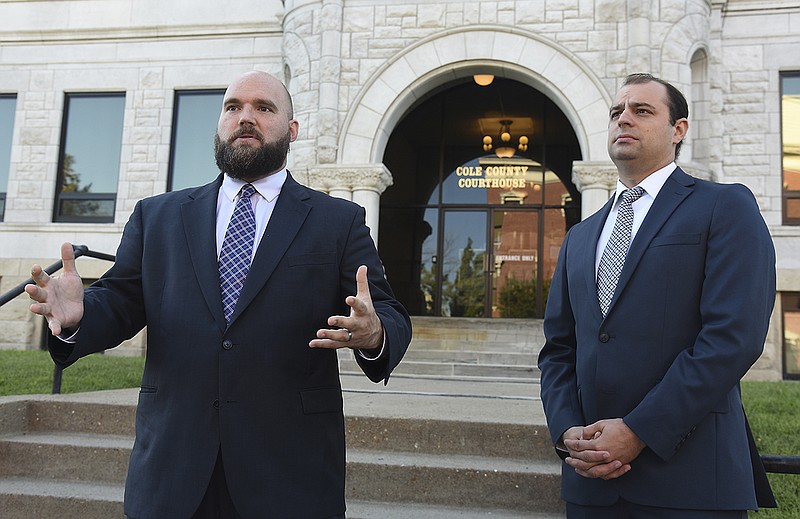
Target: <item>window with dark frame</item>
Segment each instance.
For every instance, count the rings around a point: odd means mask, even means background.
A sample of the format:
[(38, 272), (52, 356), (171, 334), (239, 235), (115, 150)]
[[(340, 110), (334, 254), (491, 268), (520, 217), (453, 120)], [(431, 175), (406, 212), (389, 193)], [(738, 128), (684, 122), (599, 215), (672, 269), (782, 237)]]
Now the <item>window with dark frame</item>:
[(66, 93), (65, 98), (58, 168), (58, 175), (53, 222), (110, 223), (114, 221), (119, 175), (125, 102), (125, 93)]
[(213, 148), (213, 140), (221, 110), (225, 89), (209, 89), (205, 90), (180, 90), (175, 92), (168, 182), (167, 191), (173, 191), (205, 184), (214, 179), (219, 173), (215, 163)]
[(789, 379), (800, 380), (800, 292), (781, 292), (782, 319), (783, 339), (783, 379)]
[(783, 203), (782, 212), (784, 225), (800, 225), (800, 71), (781, 72), (781, 110), (782, 132), (782, 183)]
[(16, 107), (16, 94), (0, 94), (0, 221), (4, 221), (4, 217), (8, 187), (12, 141)]

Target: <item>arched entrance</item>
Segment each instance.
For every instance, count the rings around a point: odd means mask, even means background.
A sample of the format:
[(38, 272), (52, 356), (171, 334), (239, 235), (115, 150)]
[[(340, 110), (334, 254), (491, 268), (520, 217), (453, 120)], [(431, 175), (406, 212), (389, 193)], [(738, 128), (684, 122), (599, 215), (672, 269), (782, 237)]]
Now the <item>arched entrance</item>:
[[(438, 315), (458, 317), (541, 317), (560, 246), (567, 229), (580, 219), (580, 194), (571, 180), (572, 162), (581, 159), (580, 143), (568, 119), (554, 102), (535, 88), (513, 79), (498, 77), (488, 86), (479, 86), (467, 75), (439, 86), (410, 106), (389, 137), (382, 161), (392, 173), (395, 184), (381, 196), (379, 250), (395, 293), (413, 315)], [(514, 149), (512, 157), (498, 157), (502, 131), (509, 131)], [(491, 149), (484, 150), (484, 137), (491, 136)], [(521, 135), (528, 141), (520, 150)]]

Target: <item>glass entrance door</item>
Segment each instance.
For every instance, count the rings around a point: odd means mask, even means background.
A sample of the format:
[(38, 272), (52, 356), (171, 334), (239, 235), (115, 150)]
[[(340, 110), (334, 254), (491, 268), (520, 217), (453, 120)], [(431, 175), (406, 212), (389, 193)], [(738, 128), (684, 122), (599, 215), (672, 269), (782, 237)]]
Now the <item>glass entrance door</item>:
[(441, 315), (455, 317), (531, 318), (537, 315), (537, 284), (540, 246), (539, 231), (540, 211), (528, 209), (507, 210), (503, 209), (462, 210), (449, 209), (443, 211), (442, 231), (438, 255), (438, 300)]
[(441, 315), (455, 317), (487, 317), (487, 293), (489, 285), (487, 247), (487, 210), (445, 210), (443, 216), (443, 230), (439, 246), (441, 260), (439, 277), (441, 293)]
[(490, 261), (491, 271), (491, 316), (506, 318), (533, 318), (537, 312), (537, 279), (542, 279), (538, 272), (540, 243), (539, 236), (539, 210), (516, 210), (494, 209), (492, 213), (492, 245)]

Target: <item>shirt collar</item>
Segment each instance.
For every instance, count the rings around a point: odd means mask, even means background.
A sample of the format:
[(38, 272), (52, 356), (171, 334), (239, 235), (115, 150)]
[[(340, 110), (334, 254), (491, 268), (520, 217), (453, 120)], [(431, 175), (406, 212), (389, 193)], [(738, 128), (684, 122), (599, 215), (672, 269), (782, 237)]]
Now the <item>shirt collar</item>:
[[(284, 168), (278, 172), (249, 183), (256, 188), (258, 194), (271, 203), (278, 196), (283, 185), (287, 177), (287, 170)], [(221, 190), (225, 197), (232, 202), (234, 202), (241, 189), (247, 182), (237, 179), (232, 178), (225, 173), (223, 180)]]
[[(676, 162), (671, 162), (671, 163), (649, 175), (637, 185), (641, 186), (645, 190), (646, 194), (655, 199), (671, 174), (677, 167)], [(615, 204), (616, 204), (622, 192), (630, 188), (626, 186), (618, 179), (617, 181), (615, 199)]]

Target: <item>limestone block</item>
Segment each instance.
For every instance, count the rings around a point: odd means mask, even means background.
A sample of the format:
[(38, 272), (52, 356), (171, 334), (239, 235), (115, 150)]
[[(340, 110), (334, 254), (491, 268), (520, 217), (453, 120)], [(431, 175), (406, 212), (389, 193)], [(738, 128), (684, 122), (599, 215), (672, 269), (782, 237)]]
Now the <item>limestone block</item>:
[(489, 2), (480, 2), (479, 23), (484, 24), (497, 24), (497, 13), (496, 4)]
[(406, 59), (399, 59), (391, 64), (381, 75), (381, 79), (385, 81), (387, 84), (392, 86), (392, 91), (395, 93), (399, 92), (403, 86), (413, 83), (417, 76)]
[(134, 111), (135, 115), (134, 118), (134, 126), (141, 127), (151, 127), (156, 126), (160, 127), (159, 123), (160, 119), (160, 110), (151, 108), (139, 108)]
[(158, 144), (160, 141), (161, 133), (159, 129), (150, 127), (145, 128), (141, 127), (134, 127), (130, 129), (130, 142), (133, 144)]
[(506, 10), (498, 9), (497, 16), (497, 24), (505, 26), (513, 26), (516, 22), (516, 15), (514, 10)]
[(51, 70), (35, 70), (30, 75), (30, 83), (29, 87), (31, 91), (49, 91), (53, 89), (55, 72)]
[(481, 13), (480, 4), (476, 2), (469, 2), (471, 3), (462, 4), (463, 22), (461, 22), (465, 25), (473, 25), (479, 23), (481, 18)]
[[(454, 10), (448, 9), (446, 14), (445, 25), (447, 27), (459, 27), (465, 25), (464, 21), (463, 10)], [(459, 7), (463, 7), (463, 4), (458, 4)]]
[(20, 144), (32, 146), (44, 146), (50, 143), (50, 132), (44, 132), (37, 128), (22, 128), (19, 133), (20, 137)]
[(763, 66), (763, 46), (749, 43), (741, 45), (731, 45), (722, 48), (722, 61), (725, 67), (729, 71), (735, 71), (739, 72), (747, 70), (761, 70)]
[(417, 6), (412, 3), (401, 3), (399, 4), (391, 4), (386, 6), (386, 17), (398, 17), (403, 18), (412, 17), (416, 16), (416, 10)]
[(434, 4), (419, 4), (417, 7), (417, 23), (418, 27), (429, 28), (437, 28), (444, 27), (445, 15), (445, 5), (439, 3)]
[(343, 21), (342, 30), (345, 32), (371, 32), (374, 23), (373, 16), (373, 9), (370, 7), (344, 7), (343, 12)]
[(530, 0), (532, 1), (521, 2), (517, 2), (516, 13), (516, 23), (521, 24), (534, 24), (543, 23), (545, 20), (545, 0)]
[[(403, 34), (403, 27), (400, 25), (385, 25), (376, 27), (374, 33), (375, 41), (374, 39), (373, 44), (380, 44), (382, 40), (389, 39), (399, 39)], [(408, 22), (405, 28), (416, 27), (416, 25)]]
[(163, 88), (163, 68), (155, 68), (153, 69), (141, 69), (139, 78), (138, 87), (140, 89), (159, 89)]
[(562, 31), (556, 34), (556, 41), (560, 44), (568, 48), (573, 51), (580, 51), (587, 50), (587, 44), (588, 34), (583, 31)]

